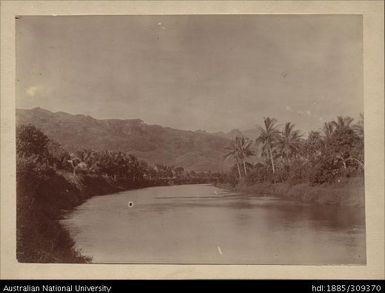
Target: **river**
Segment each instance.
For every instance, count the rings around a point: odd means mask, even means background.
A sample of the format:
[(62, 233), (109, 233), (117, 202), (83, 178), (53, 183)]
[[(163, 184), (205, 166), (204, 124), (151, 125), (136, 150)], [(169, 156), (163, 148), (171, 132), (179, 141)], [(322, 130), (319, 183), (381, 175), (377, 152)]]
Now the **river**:
[(235, 193), (206, 184), (155, 187), (133, 190), (91, 198), (66, 216), (61, 222), (69, 231), (81, 253), (92, 258), (92, 263), (162, 263), (185, 264), (366, 264), (364, 209), (329, 206), (319, 206), (284, 200), (277, 197), (252, 195)]

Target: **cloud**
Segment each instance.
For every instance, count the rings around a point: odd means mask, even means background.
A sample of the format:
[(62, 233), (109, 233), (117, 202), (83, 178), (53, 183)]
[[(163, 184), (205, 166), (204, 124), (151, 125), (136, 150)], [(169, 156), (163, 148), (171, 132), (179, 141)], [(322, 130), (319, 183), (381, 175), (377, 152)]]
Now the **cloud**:
[(312, 112), (309, 109), (305, 111), (306, 110), (295, 110), (288, 105), (286, 105), (285, 110), (289, 112), (293, 112), (298, 114), (299, 115), (303, 115), (312, 116)]
[[(297, 112), (297, 114), (302, 116), (303, 115), (312, 116), (312, 112), (309, 110), (299, 110), (295, 111), (296, 114)], [(286, 106), (286, 110), (292, 112), (294, 112), (293, 110), (293, 109), (288, 106)]]
[(26, 91), (27, 95), (32, 97), (36, 96), (37, 93), (41, 90), (41, 86), (30, 86)]

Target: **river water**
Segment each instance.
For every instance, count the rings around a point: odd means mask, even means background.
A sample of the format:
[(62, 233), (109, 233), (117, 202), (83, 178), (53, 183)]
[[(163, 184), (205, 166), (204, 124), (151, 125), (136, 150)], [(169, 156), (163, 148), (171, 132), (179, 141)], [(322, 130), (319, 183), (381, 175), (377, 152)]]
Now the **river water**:
[(69, 231), (81, 253), (91, 257), (93, 263), (163, 263), (186, 264), (366, 264), (364, 209), (345, 208), (330, 206), (318, 206), (283, 200), (277, 197), (252, 195), (235, 193), (209, 185), (200, 185), (188, 185), (153, 187), (93, 197), (78, 207), (61, 222)]

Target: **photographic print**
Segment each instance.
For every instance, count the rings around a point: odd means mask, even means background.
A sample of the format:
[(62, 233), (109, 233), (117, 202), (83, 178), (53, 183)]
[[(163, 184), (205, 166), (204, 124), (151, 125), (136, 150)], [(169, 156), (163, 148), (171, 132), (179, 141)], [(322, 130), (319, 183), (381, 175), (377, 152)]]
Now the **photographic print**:
[(363, 19), (361, 15), (324, 14), (280, 15), (132, 15), (16, 16), (16, 147), (17, 231), (16, 256), (19, 263), (169, 264), (283, 265), (366, 265), (363, 64)]

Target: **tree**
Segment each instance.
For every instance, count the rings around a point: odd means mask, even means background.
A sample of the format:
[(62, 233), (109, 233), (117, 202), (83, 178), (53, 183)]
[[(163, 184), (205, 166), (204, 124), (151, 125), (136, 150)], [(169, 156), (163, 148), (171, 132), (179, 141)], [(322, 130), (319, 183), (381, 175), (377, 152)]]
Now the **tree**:
[(308, 136), (303, 145), (302, 152), (303, 157), (309, 162), (313, 164), (314, 165), (320, 158), (322, 154), (322, 150), (323, 144), (322, 138), (320, 132), (312, 131), (311, 131)]
[(279, 137), (279, 131), (277, 128), (276, 124), (277, 120), (276, 119), (268, 117), (264, 119), (264, 127), (258, 126), (257, 127), (259, 132), (259, 136), (255, 139), (257, 144), (262, 144), (262, 153), (268, 156), (269, 157), (273, 173), (274, 175), (275, 173), (275, 168), (273, 154), (273, 149)]
[(342, 117), (344, 116), (338, 116), (336, 121), (332, 121), (331, 124), (335, 127), (336, 131), (337, 129), (350, 128), (352, 121), (353, 123), (353, 118), (352, 118), (348, 116)]
[(185, 171), (183, 167), (177, 167), (175, 168), (176, 176), (180, 178), (181, 177), (183, 177)]
[(364, 117), (362, 113), (360, 115), (360, 119), (352, 128), (356, 135), (358, 136), (359, 140), (355, 147), (354, 154), (359, 161), (364, 162)]
[(72, 167), (73, 173), (74, 178), (76, 175), (76, 171), (78, 167), (79, 164), (82, 163), (81, 159), (74, 154), (72, 152), (70, 155), (70, 160), (69, 158), (68, 163), (70, 163)]
[(360, 120), (355, 124), (354, 124), (352, 128), (360, 139), (364, 140), (364, 117), (362, 113), (360, 113)]
[(244, 172), (245, 176), (247, 176), (246, 159), (250, 156), (254, 155), (254, 152), (250, 149), (253, 142), (248, 138), (242, 136), (240, 137), (236, 137), (236, 143), (238, 147), (239, 157), (243, 165)]
[(287, 123), (286, 123), (284, 128), (281, 134), (278, 138), (277, 143), (277, 147), (279, 152), (284, 159), (287, 166), (289, 165), (289, 160), (299, 152), (302, 143), (301, 140), (302, 135), (300, 134), (299, 130), (294, 130), (294, 124), (293, 124), (289, 122)]
[(363, 163), (359, 159), (354, 156), (354, 152), (357, 146), (360, 142), (360, 140), (356, 133), (350, 128), (345, 126), (346, 127), (340, 128), (335, 130), (329, 144), (330, 146), (330, 151), (331, 151), (330, 155), (341, 161), (344, 169), (347, 169), (347, 161), (352, 161), (356, 163), (363, 168)]
[(229, 150), (229, 152), (225, 155), (225, 159), (231, 158), (234, 160), (237, 167), (238, 173), (240, 179), (242, 177), (240, 169), (240, 163), (241, 159), (240, 154), (240, 149), (238, 141), (238, 137), (236, 137), (233, 141), (232, 139), (230, 146), (224, 148), (227, 150)]
[(48, 151), (48, 144), (49, 140), (47, 136), (37, 128), (32, 125), (19, 125), (16, 129), (16, 147), (17, 155), (24, 157), (37, 156), (39, 160), (47, 160), (49, 152)]
[(335, 123), (331, 122), (325, 122), (322, 131), (323, 133), (323, 137), (326, 144), (331, 137), (335, 129)]
[(133, 183), (137, 183), (138, 180), (143, 178), (143, 173), (141, 172), (140, 163), (139, 161), (134, 155), (130, 154), (128, 156), (128, 172), (130, 176), (132, 179)]
[(50, 163), (54, 168), (55, 169), (66, 169), (68, 166), (68, 161), (70, 158), (69, 153), (58, 143), (52, 140), (49, 140), (47, 147), (49, 155), (49, 159)]
[[(357, 164), (362, 168), (364, 167), (364, 163), (359, 159), (363, 160), (363, 116), (364, 115), (360, 114), (361, 119), (359, 122), (352, 126), (354, 119), (348, 116), (338, 116), (336, 120), (329, 123), (334, 127), (334, 130), (328, 141), (328, 147), (331, 147), (331, 151), (337, 159), (339, 159), (343, 164), (345, 170), (347, 161), (353, 161)], [(361, 151), (362, 152), (362, 159), (361, 157)]]

